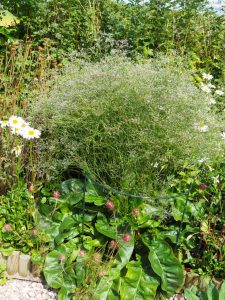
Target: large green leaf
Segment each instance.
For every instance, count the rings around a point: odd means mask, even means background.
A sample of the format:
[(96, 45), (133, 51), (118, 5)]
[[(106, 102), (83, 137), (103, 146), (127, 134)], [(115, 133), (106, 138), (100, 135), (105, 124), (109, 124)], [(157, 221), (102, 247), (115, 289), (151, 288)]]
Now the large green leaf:
[(122, 280), (122, 279), (123, 278), (119, 277), (118, 278), (113, 280), (113, 283), (110, 290), (108, 294), (107, 300), (119, 300), (120, 298), (120, 291)]
[(120, 275), (120, 271), (124, 268), (129, 261), (133, 252), (134, 248), (134, 237), (132, 234), (129, 242), (122, 241), (124, 240), (119, 241), (119, 249), (117, 253), (114, 261), (110, 271), (110, 275), (115, 279)]
[(85, 190), (85, 202), (89, 203), (93, 203), (98, 206), (102, 206), (105, 202), (105, 198), (103, 196), (99, 195), (93, 184), (88, 180), (87, 182), (86, 180), (86, 186), (84, 186), (84, 180), (78, 179), (70, 179), (65, 181), (61, 184), (60, 191), (62, 195), (62, 196), (59, 200), (59, 202), (65, 202), (71, 205), (75, 205), (81, 201), (84, 197), (84, 188)]
[(55, 250), (54, 250), (48, 254), (45, 261), (44, 272), (45, 279), (50, 287), (55, 288), (60, 288), (64, 285), (63, 270), (63, 266), (60, 264), (59, 259), (60, 254), (59, 251)]
[(91, 182), (90, 180), (87, 181), (85, 197), (85, 202), (92, 203), (93, 203), (97, 206), (100, 206), (104, 204), (105, 202), (105, 198), (98, 193), (94, 186)]
[(61, 288), (57, 296), (59, 297), (56, 299), (61, 300), (71, 300), (71, 290), (70, 292), (67, 288), (63, 287), (64, 288)]
[[(71, 265), (67, 265), (67, 258), (71, 253), (72, 249), (66, 247), (66, 245), (61, 245), (60, 247), (55, 250), (54, 250), (48, 254), (45, 261), (44, 270), (44, 275), (47, 282), (50, 287), (55, 288), (59, 288), (64, 287), (68, 289), (68, 290), (72, 290), (75, 286), (75, 279), (76, 279), (74, 271), (72, 266)], [(62, 254), (65, 255), (65, 260), (63, 261), (60, 260), (60, 257)]]
[(219, 300), (224, 300), (225, 298), (225, 281), (224, 281), (220, 289), (219, 298)]
[(161, 288), (165, 293), (169, 297), (173, 295), (179, 287), (183, 284), (184, 276), (183, 271), (183, 267), (174, 255), (172, 249), (167, 242), (163, 240), (151, 239), (148, 234), (144, 234), (142, 238), (144, 244), (148, 247), (150, 251), (148, 256), (151, 266), (153, 270), (161, 279)]
[(70, 239), (76, 237), (78, 234), (79, 236), (79, 229), (77, 225), (77, 221), (75, 218), (71, 216), (66, 216), (68, 217), (65, 217), (59, 227), (59, 233), (55, 238), (55, 242), (58, 244), (62, 243), (65, 239)]
[(155, 208), (148, 204), (146, 204), (144, 203), (139, 206), (139, 213), (137, 217), (137, 221), (139, 229), (140, 228), (148, 228), (158, 227), (160, 224), (160, 222), (161, 221), (152, 219), (151, 216), (158, 217), (162, 215), (162, 210), (158, 208)]
[(6, 10), (0, 10), (0, 26), (5, 27), (7, 27), (14, 26), (20, 22), (18, 18), (16, 18), (13, 14)]
[(111, 277), (105, 276), (103, 277), (102, 277), (94, 293), (92, 300), (104, 300), (108, 299), (109, 300), (109, 297), (111, 292), (111, 288), (113, 284), (113, 279)]
[(101, 278), (94, 295), (92, 300), (114, 300), (119, 299), (117, 300), (121, 299), (116, 297), (119, 293), (119, 288), (120, 287), (116, 288), (116, 282), (121, 282), (117, 280), (119, 279), (121, 270), (126, 266), (127, 262), (128, 263), (133, 252), (134, 246), (134, 239), (132, 236), (130, 242), (124, 242), (122, 239), (119, 243), (119, 251), (118, 251), (109, 273), (105, 276)]
[(72, 206), (76, 204), (82, 200), (84, 196), (84, 184), (82, 180), (78, 179), (70, 179), (63, 182), (62, 183), (60, 187), (61, 197), (61, 199), (60, 200), (65, 202)]
[(199, 297), (197, 296), (196, 295), (191, 289), (185, 289), (184, 292), (185, 296), (187, 300), (199, 300)]
[(115, 228), (109, 225), (108, 221), (104, 214), (103, 214), (99, 212), (98, 214), (97, 221), (95, 225), (96, 228), (98, 232), (112, 239), (116, 239), (117, 236)]
[(213, 283), (209, 283), (209, 285), (206, 292), (201, 293), (200, 295), (200, 299), (203, 300), (207, 299), (208, 300), (219, 300), (219, 293), (217, 289)]
[(126, 275), (124, 278), (120, 292), (121, 296), (120, 300), (154, 300), (155, 298), (157, 287), (159, 286), (159, 282), (153, 277), (152, 277), (147, 274), (146, 274), (139, 261), (131, 261), (126, 265), (127, 271)]

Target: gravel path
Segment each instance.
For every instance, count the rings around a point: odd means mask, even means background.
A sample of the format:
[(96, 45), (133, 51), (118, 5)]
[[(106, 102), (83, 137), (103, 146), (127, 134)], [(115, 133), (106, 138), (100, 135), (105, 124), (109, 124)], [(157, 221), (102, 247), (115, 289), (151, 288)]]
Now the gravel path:
[(52, 291), (45, 285), (44, 284), (35, 282), (21, 280), (13, 279), (12, 279), (7, 281), (8, 282), (4, 285), (0, 286), (0, 300), (56, 300), (57, 298), (57, 293)]

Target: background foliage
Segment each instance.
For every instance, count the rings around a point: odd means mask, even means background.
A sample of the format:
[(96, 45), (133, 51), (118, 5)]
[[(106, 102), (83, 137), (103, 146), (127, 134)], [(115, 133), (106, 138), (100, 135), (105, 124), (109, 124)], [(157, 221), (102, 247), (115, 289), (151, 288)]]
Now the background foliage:
[(140, 56), (148, 57), (159, 51), (166, 53), (174, 50), (181, 54), (189, 54), (190, 64), (194, 69), (201, 70), (208, 69), (220, 80), (224, 81), (224, 47), (225, 25), (223, 15), (219, 15), (205, 6), (209, 1), (201, 0), (155, 0), (147, 1), (143, 4), (139, 1), (130, 1), (126, 4), (122, 1), (102, 0), (79, 0), (71, 1), (65, 0), (57, 1), (53, 0), (49, 1), (42, 0), (36, 1), (13, 1), (3, 0), (1, 2), (4, 8), (8, 10), (20, 19), (14, 37), (23, 38), (27, 35), (33, 35), (37, 44), (43, 44), (45, 38), (50, 38), (54, 51), (54, 55), (57, 60), (61, 61), (65, 55), (75, 50), (80, 52), (82, 50), (88, 54), (90, 58), (95, 59), (107, 54), (115, 48), (122, 48), (127, 50), (129, 55), (136, 59)]

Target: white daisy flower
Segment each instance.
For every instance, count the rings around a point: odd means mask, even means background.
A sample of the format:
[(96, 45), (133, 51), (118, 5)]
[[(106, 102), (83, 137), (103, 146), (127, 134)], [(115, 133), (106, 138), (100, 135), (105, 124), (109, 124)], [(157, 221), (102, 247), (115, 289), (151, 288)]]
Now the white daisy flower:
[(205, 73), (202, 74), (203, 78), (203, 79), (208, 80), (209, 80), (213, 79), (213, 75)]
[(22, 136), (26, 139), (30, 139), (39, 138), (41, 134), (42, 133), (38, 130), (30, 127), (28, 127), (22, 131)]
[(9, 120), (9, 126), (13, 128), (18, 128), (22, 125), (23, 121), (24, 120), (20, 117), (14, 116), (14, 115), (10, 117)]
[(14, 127), (13, 128), (12, 126), (11, 131), (13, 134), (17, 134), (18, 135), (22, 133), (20, 132), (22, 132), (20, 128)]
[(215, 94), (219, 96), (223, 96), (224, 94), (225, 93), (221, 90), (217, 90), (216, 89)]
[(3, 120), (5, 121), (0, 121), (1, 128), (3, 128), (9, 125), (8, 120)]
[(201, 83), (200, 86), (202, 90), (203, 91), (208, 94), (212, 92), (211, 91), (210, 87), (208, 87), (208, 85), (203, 84), (205, 83)]
[(21, 153), (22, 151), (22, 147), (18, 145), (17, 146), (13, 148), (11, 152), (15, 154), (17, 158)]

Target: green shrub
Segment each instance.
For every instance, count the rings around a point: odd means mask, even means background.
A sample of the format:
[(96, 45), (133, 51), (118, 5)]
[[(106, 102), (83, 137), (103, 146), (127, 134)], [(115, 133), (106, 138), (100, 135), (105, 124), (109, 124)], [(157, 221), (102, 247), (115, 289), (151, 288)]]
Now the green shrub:
[(32, 114), (38, 125), (43, 130), (45, 143), (42, 147), (43, 156), (41, 161), (43, 170), (50, 176), (61, 173), (70, 167), (81, 168), (100, 181), (115, 187), (137, 192), (148, 193), (153, 189), (162, 187), (167, 178), (173, 174), (186, 159), (190, 164), (200, 159), (216, 157), (221, 151), (223, 142), (221, 136), (221, 126), (209, 108), (206, 97), (191, 81), (189, 72), (185, 70), (181, 59), (175, 58), (160, 58), (156, 60), (136, 64), (121, 56), (107, 58), (99, 63), (87, 63), (80, 61), (71, 64), (65, 71), (63, 76), (56, 78), (55, 84), (48, 94), (42, 93), (34, 106)]

